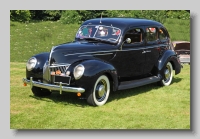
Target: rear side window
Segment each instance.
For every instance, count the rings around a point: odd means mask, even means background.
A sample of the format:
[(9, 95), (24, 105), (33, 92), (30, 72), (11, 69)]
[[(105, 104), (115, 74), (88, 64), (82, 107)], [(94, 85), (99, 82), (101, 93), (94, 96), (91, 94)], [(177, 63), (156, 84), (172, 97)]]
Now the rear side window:
[(159, 29), (159, 39), (162, 40), (166, 40), (167, 39), (167, 35), (164, 29), (160, 28), (162, 29)]
[(146, 36), (147, 42), (155, 41), (159, 38), (158, 37), (157, 33), (158, 35), (157, 30), (155, 27), (149, 27), (147, 28), (146, 29)]

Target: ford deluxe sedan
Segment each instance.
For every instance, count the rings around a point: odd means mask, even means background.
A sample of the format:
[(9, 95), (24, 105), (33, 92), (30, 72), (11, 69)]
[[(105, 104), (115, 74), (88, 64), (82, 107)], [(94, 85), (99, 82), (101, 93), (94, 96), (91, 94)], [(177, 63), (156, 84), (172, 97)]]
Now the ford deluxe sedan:
[(111, 92), (115, 92), (118, 90), (128, 89), (153, 83), (157, 83), (162, 86), (169, 86), (172, 82), (173, 76), (180, 73), (182, 67), (179, 59), (173, 48), (168, 31), (161, 23), (152, 20), (129, 18), (97, 18), (85, 21), (76, 32), (74, 41), (65, 43), (52, 47), (51, 51), (34, 55), (27, 61), (26, 70), (26, 78), (22, 79), (25, 86), (29, 84), (34, 95), (37, 96), (45, 96), (49, 95), (53, 92), (66, 93), (76, 93), (80, 98), (85, 98), (89, 105), (96, 106), (103, 106), (107, 101)]

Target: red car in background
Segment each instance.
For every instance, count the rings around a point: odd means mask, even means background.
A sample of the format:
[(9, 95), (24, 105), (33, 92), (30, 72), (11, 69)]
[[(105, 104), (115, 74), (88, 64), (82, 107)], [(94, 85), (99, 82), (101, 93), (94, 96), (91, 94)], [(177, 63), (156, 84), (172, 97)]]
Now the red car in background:
[(186, 63), (190, 64), (190, 42), (188, 41), (174, 41), (172, 42), (174, 49), (174, 51), (180, 56), (179, 59), (180, 57), (180, 62), (182, 63)]

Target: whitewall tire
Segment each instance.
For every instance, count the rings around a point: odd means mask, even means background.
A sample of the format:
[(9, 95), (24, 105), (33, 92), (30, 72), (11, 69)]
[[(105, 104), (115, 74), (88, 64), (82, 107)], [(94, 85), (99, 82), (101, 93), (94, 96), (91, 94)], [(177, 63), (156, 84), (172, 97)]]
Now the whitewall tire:
[(164, 72), (164, 77), (160, 82), (161, 85), (164, 86), (169, 86), (171, 84), (173, 76), (173, 68), (171, 63), (169, 62), (168, 62), (165, 67)]
[(91, 105), (96, 106), (100, 106), (104, 105), (107, 101), (110, 93), (110, 82), (107, 76), (103, 75), (101, 75), (96, 81), (94, 85), (93, 90), (87, 99), (87, 102)]

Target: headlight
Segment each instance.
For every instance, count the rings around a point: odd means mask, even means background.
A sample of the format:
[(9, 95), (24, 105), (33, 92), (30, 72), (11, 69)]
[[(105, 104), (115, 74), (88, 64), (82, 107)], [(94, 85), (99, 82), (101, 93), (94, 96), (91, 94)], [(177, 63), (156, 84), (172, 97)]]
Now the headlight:
[(28, 71), (30, 71), (36, 66), (37, 60), (35, 57), (31, 57), (28, 61), (26, 65)]
[(73, 73), (76, 80), (80, 79), (81, 78), (83, 74), (85, 69), (83, 65), (82, 64), (78, 64), (80, 65), (77, 65), (74, 69)]

